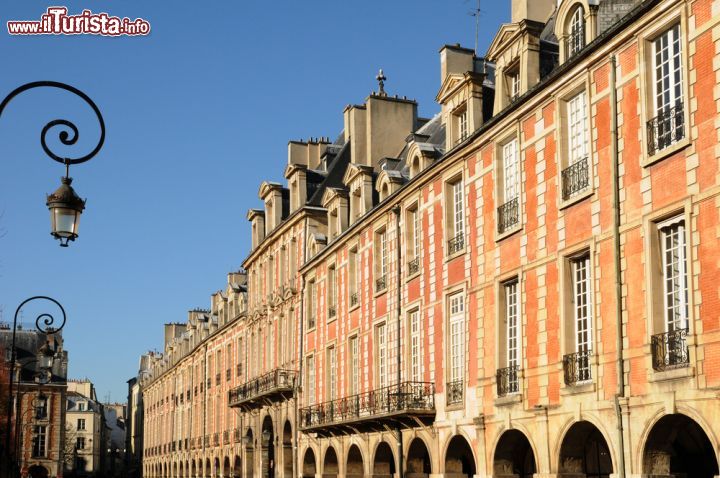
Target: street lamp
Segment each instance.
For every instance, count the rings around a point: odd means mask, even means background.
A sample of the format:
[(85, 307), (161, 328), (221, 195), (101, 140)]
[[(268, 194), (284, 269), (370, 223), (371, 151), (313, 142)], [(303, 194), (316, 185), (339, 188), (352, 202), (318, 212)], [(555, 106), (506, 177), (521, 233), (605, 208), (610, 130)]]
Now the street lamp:
[[(17, 308), (15, 312), (12, 331), (12, 337), (10, 355), (10, 367), (8, 391), (8, 402), (5, 443), (5, 454), (7, 466), (11, 466), (10, 446), (11, 428), (13, 412), (13, 391), (16, 357), (16, 339), (17, 323), (20, 312), (23, 307), (31, 301), (40, 300), (45, 300), (54, 303), (60, 310), (62, 314), (61, 320), (59, 324), (55, 324), (55, 319), (52, 314), (44, 313), (38, 315), (35, 322), (35, 326), (38, 331), (47, 335), (59, 332), (64, 326), (66, 322), (66, 314), (64, 309), (60, 303), (51, 297), (45, 296), (34, 296), (23, 301)], [(47, 341), (38, 351), (37, 361), (40, 372), (51, 378), (51, 369), (53, 364), (54, 352)]]
[(46, 139), (50, 130), (57, 126), (62, 128), (58, 135), (60, 142), (67, 147), (75, 144), (79, 137), (79, 131), (76, 125), (70, 121), (63, 119), (56, 119), (46, 124), (41, 131), (40, 140), (44, 152), (52, 159), (65, 165), (66, 169), (65, 175), (61, 179), (61, 186), (51, 194), (47, 195), (46, 205), (50, 211), (51, 219), (51, 235), (60, 241), (60, 247), (67, 247), (69, 242), (77, 239), (80, 216), (85, 208), (86, 200), (81, 199), (71, 186), (72, 179), (69, 175), (69, 169), (70, 165), (83, 163), (93, 158), (103, 146), (105, 137), (105, 127), (104, 120), (96, 104), (83, 92), (67, 84), (51, 81), (40, 81), (26, 84), (14, 89), (0, 104), (0, 116), (9, 102), (17, 95), (32, 88), (43, 87), (51, 87), (68, 91), (80, 97), (92, 108), (99, 122), (100, 128), (100, 138), (94, 149), (85, 156), (74, 158), (56, 155), (48, 146)]

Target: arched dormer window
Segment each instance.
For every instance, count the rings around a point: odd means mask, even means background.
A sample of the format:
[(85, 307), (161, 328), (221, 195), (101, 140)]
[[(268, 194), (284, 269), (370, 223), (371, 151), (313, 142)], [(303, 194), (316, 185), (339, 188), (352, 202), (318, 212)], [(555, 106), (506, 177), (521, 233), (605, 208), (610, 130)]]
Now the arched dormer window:
[(569, 59), (577, 54), (585, 47), (586, 39), (585, 13), (582, 5), (579, 3), (568, 17), (566, 29), (566, 59)]
[(416, 155), (412, 159), (410, 165), (410, 177), (412, 178), (419, 174), (421, 171), (421, 162), (420, 157)]

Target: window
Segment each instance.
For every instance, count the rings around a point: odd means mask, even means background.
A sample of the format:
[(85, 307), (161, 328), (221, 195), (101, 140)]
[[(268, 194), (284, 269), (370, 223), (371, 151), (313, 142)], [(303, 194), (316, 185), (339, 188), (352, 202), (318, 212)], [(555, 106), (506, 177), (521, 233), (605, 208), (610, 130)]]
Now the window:
[(327, 316), (329, 320), (335, 317), (336, 315), (336, 269), (334, 265), (333, 265), (328, 268), (327, 286), (327, 299), (328, 307)]
[(48, 419), (48, 399), (45, 395), (40, 395), (36, 400), (37, 405), (36, 408), (36, 419)]
[(377, 387), (382, 388), (388, 385), (388, 367), (387, 334), (387, 327), (385, 323), (376, 326), (375, 332), (377, 360)]
[(85, 437), (76, 437), (76, 444), (75, 448), (78, 450), (84, 450), (85, 448)]
[(454, 115), (455, 125), (455, 144), (458, 144), (463, 141), (467, 138), (469, 134), (468, 125), (468, 111), (466, 106), (462, 106)]
[(407, 256), (410, 258), (408, 262), (408, 275), (412, 275), (419, 272), (420, 244), (420, 237), (421, 233), (420, 228), (420, 215), (416, 204), (413, 208), (408, 210), (406, 217), (406, 229), (407, 239), (406, 243), (407, 251)]
[(410, 312), (409, 319), (410, 357), (410, 381), (422, 381), (423, 377), (423, 350), (420, 314), (419, 310), (415, 310)]
[(85, 430), (86, 428), (86, 420), (84, 419), (77, 419), (77, 430)]
[(502, 233), (513, 228), (519, 224), (519, 207), (520, 181), (520, 174), (518, 144), (518, 139), (513, 139), (502, 145), (501, 152), (502, 159), (500, 167), (500, 174), (503, 178), (500, 182), (501, 188), (499, 192), (501, 199), (501, 205), (498, 209), (498, 232)]
[(652, 43), (653, 75), (653, 107), (656, 117), (649, 121), (647, 125), (649, 154), (652, 155), (685, 137), (684, 126), (683, 81), (682, 74), (682, 47), (680, 25), (678, 24), (659, 35)]
[(567, 165), (562, 172), (562, 196), (564, 201), (586, 189), (589, 184), (588, 132), (588, 125), (586, 92), (582, 91), (569, 99), (567, 103), (568, 158)]
[(387, 232), (383, 230), (376, 234), (376, 270), (377, 274), (376, 279), (376, 291), (384, 291), (387, 287), (387, 273), (388, 267), (387, 258)]
[(521, 358), (521, 345), (518, 287), (518, 280), (514, 278), (501, 284), (501, 299), (500, 303), (502, 320), (500, 324), (499, 351), (499, 363), (504, 367), (498, 369), (496, 376), (497, 393), (499, 397), (519, 392), (519, 382), (518, 378)]
[(450, 222), (449, 226), (450, 238), (448, 242), (448, 254), (452, 254), (463, 250), (465, 246), (465, 237), (464, 224), (465, 220), (464, 199), (464, 186), (461, 178), (449, 183), (449, 207), (451, 214)]
[(349, 341), (349, 360), (348, 360), (350, 367), (349, 394), (352, 395), (358, 394), (360, 389), (359, 384), (359, 341), (358, 336), (352, 336)]
[(574, 11), (569, 22), (568, 37), (566, 40), (566, 57), (571, 58), (582, 50), (585, 45), (585, 29), (584, 10), (582, 6), (578, 6)]
[(34, 426), (32, 457), (45, 457), (47, 454), (47, 435), (46, 437), (47, 427), (45, 426)]
[(308, 405), (313, 405), (316, 399), (315, 390), (315, 361), (313, 355), (307, 357), (306, 361), (307, 377), (307, 387), (308, 391), (307, 395)]
[(236, 350), (237, 352), (236, 369), (236, 373), (237, 377), (241, 377), (243, 374), (243, 366), (242, 368), (243, 360), (243, 341), (242, 337), (237, 339), (237, 346)]
[(331, 400), (335, 400), (337, 393), (337, 369), (336, 350), (334, 346), (327, 348), (327, 382), (328, 390), (327, 397)]
[(315, 280), (310, 280), (307, 285), (307, 323), (308, 329), (315, 329), (316, 302)]
[(79, 402), (78, 405), (78, 411), (85, 411), (86, 409), (86, 404), (83, 402)]
[(593, 338), (592, 308), (591, 270), (590, 253), (585, 253), (568, 260), (569, 269), (570, 299), (567, 305), (570, 311), (565, 318), (573, 324), (565, 329), (569, 336), (566, 341), (568, 352), (563, 358), (564, 379), (566, 384), (571, 385), (592, 380), (590, 362)]
[(348, 279), (349, 285), (348, 289), (349, 293), (349, 298), (350, 308), (358, 304), (358, 287), (360, 271), (360, 263), (357, 248), (353, 248), (349, 251), (348, 260)]
[(449, 371), (447, 397), (447, 404), (453, 404), (461, 403), (463, 399), (464, 387), (465, 365), (465, 324), (464, 295), (460, 294), (455, 294), (450, 296), (448, 301), (449, 313), (449, 341), (448, 345), (449, 349)]
[(505, 86), (504, 84), (508, 105), (514, 102), (520, 97), (520, 75), (519, 62), (515, 61), (511, 66), (507, 67), (504, 77), (505, 81)]

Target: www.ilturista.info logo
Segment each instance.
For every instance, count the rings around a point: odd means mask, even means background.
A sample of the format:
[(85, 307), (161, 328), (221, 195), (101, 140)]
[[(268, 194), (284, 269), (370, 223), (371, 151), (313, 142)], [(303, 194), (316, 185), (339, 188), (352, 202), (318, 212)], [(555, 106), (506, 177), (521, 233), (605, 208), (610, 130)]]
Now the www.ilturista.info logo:
[(127, 36), (148, 35), (151, 29), (150, 23), (140, 17), (134, 20), (109, 15), (105, 13), (93, 13), (89, 10), (83, 10), (81, 14), (75, 15), (68, 15), (67, 7), (49, 7), (39, 21), (7, 21), (8, 33), (12, 35), (73, 35), (86, 34), (108, 36)]

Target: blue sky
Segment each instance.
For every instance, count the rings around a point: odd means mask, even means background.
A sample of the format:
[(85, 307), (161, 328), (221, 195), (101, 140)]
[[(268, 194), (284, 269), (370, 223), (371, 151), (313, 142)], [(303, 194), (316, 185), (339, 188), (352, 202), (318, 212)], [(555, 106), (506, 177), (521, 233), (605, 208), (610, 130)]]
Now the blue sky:
[[(4, 321), (11, 321), (17, 304), (31, 295), (50, 295), (64, 304), (69, 318), (64, 333), (72, 377), (93, 379), (101, 399), (126, 400), (126, 381), (136, 373), (139, 354), (162, 347), (162, 323), (186, 321), (188, 309), (208, 306), (210, 294), (225, 286), (226, 273), (239, 267), (249, 248), (249, 227), (244, 215), (249, 207), (258, 207), (257, 191), (261, 180), (283, 181), (288, 140), (320, 136), (336, 137), (342, 128), (342, 108), (349, 103), (361, 103), (376, 86), (375, 76), (379, 67), (385, 70), (387, 92), (417, 99), (421, 116), (431, 116), (440, 109), (433, 100), (440, 86), (438, 49), (449, 42), (474, 47), (474, 0), (244, 1), (187, 2), (99, 1), (42, 3), (32, 0), (4, 0), (0, 16), (1, 98), (23, 83), (40, 80), (64, 81), (85, 91), (101, 108), (107, 127), (107, 141), (98, 158), (70, 169), (77, 192), (88, 201), (77, 242), (62, 250), (50, 236), (45, 194), (57, 188), (64, 167), (44, 156), (38, 141), (41, 128), (49, 119), (64, 118), (76, 121), (82, 133), (73, 152), (82, 154), (94, 146), (98, 129), (88, 108), (70, 96), (54, 90), (27, 92), (14, 100), (0, 118), (0, 259), (0, 302)], [(4, 25), (7, 20), (37, 20), (49, 5), (66, 5), (72, 15), (85, 8), (122, 17), (144, 18), (153, 25), (150, 36), (110, 38), (83, 36), (9, 37)], [(509, 21), (509, 1), (482, 3), (480, 53), (484, 53), (501, 22)]]

